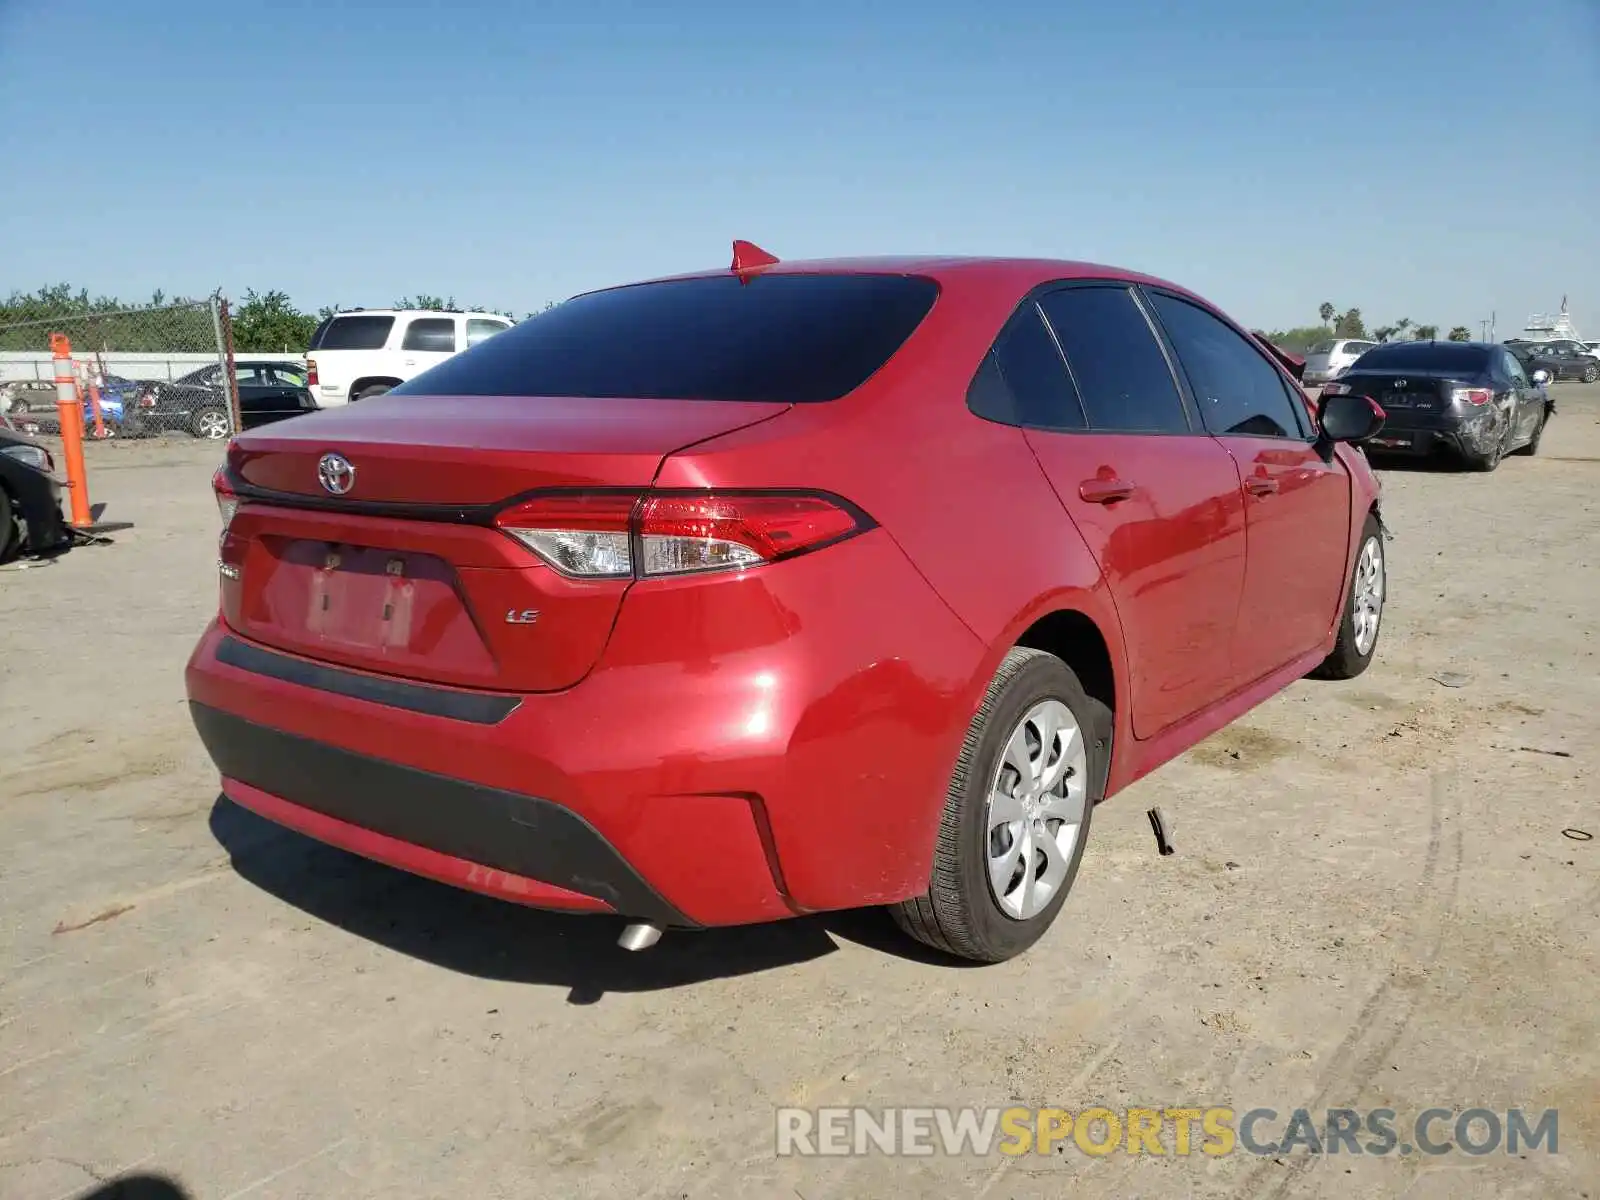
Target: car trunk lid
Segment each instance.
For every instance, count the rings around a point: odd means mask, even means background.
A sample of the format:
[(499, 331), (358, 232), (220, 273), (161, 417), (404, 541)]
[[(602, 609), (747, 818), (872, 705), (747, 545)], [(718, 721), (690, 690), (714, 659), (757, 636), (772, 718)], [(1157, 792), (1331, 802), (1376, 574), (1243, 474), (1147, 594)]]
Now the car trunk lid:
[[(314, 414), (238, 436), (229, 449), (227, 478), (241, 501), (227, 525), (222, 544), (222, 615), (232, 629), (255, 642), (319, 661), (453, 686), (511, 691), (555, 691), (580, 681), (598, 658), (631, 579), (577, 579), (563, 575), (492, 523), (493, 514), (513, 497), (548, 488), (644, 489), (672, 452), (786, 412), (785, 404), (661, 400), (393, 396)], [(328, 455), (341, 457), (350, 473), (321, 468)]]

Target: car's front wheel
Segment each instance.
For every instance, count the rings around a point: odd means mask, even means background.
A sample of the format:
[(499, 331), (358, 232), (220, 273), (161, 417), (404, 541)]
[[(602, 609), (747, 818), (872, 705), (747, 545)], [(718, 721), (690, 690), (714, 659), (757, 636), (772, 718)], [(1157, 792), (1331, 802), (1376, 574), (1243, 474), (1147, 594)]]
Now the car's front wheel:
[(966, 735), (946, 794), (928, 892), (893, 909), (899, 927), (918, 940), (964, 959), (992, 963), (1015, 957), (1039, 939), (1058, 914), (1077, 874), (1106, 765), (1111, 733), (1110, 709), (1088, 696), (1075, 674), (1060, 658), (1037, 649), (1017, 648), (1008, 653), (992, 680)]
[(1594, 365), (1590, 365), (1585, 367), (1582, 377), (1582, 381), (1587, 384), (1592, 384), (1600, 379), (1600, 368)]
[(1364, 524), (1344, 610), (1334, 649), (1311, 674), (1317, 678), (1341, 680), (1353, 678), (1366, 670), (1375, 654), (1387, 595), (1387, 579), (1382, 527), (1376, 515), (1369, 513)]

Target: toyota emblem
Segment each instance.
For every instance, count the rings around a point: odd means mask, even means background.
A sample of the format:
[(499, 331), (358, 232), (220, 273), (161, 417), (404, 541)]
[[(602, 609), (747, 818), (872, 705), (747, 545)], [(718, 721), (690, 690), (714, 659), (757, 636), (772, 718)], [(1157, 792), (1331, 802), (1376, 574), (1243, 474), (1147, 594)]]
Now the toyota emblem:
[(327, 453), (320, 458), (318, 465), (318, 477), (321, 484), (328, 493), (335, 495), (344, 495), (350, 491), (355, 481), (355, 467), (339, 453)]

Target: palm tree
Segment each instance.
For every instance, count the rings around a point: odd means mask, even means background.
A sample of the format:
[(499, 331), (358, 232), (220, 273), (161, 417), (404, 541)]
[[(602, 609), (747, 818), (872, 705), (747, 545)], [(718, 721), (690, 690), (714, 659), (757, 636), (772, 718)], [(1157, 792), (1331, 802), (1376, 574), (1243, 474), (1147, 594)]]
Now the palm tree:
[(1395, 333), (1403, 339), (1413, 324), (1412, 320), (1408, 317), (1403, 317), (1396, 322), (1395, 329)]
[(1447, 335), (1448, 340), (1455, 342), (1466, 342), (1471, 340), (1471, 331), (1466, 327), (1458, 325), (1452, 328)]
[(1438, 332), (1438, 326), (1434, 325), (1418, 325), (1415, 330), (1415, 336), (1417, 340), (1436, 340)]
[(1382, 326), (1372, 330), (1374, 338), (1381, 343), (1385, 343), (1391, 340), (1397, 332), (1396, 326)]
[(1336, 311), (1335, 307), (1331, 302), (1325, 301), (1319, 306), (1319, 315), (1322, 323), (1331, 327)]

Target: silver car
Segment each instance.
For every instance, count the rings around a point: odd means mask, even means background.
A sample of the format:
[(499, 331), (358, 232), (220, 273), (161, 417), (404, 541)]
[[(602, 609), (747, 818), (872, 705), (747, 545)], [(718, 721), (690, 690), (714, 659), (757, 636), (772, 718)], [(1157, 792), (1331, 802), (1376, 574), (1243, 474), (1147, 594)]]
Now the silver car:
[(1373, 348), (1377, 343), (1367, 340), (1339, 339), (1317, 343), (1307, 355), (1302, 379), (1308, 386), (1325, 383), (1337, 377), (1355, 363), (1362, 353)]

